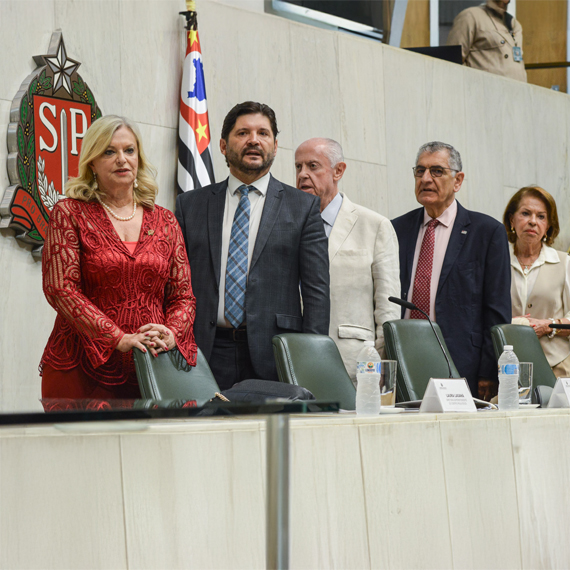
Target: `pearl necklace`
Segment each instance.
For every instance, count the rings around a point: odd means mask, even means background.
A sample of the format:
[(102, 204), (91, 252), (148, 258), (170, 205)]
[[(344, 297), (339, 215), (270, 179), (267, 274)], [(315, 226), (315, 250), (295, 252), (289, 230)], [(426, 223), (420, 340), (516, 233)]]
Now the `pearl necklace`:
[(134, 203), (133, 213), (129, 216), (127, 217), (123, 217), (119, 216), (104, 202), (100, 199), (99, 200), (100, 202), (103, 207), (116, 219), (120, 221), (125, 221), (123, 222), (129, 221), (135, 217), (137, 206), (136, 200)]

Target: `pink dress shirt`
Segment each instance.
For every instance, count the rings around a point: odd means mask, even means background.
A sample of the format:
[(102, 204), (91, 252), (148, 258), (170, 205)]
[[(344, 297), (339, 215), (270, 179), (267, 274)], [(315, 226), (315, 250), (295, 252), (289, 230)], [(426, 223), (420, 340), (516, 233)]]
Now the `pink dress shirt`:
[[(437, 218), (440, 222), (435, 229), (435, 238), (433, 264), (431, 279), (430, 294), (430, 309), (429, 314), (431, 319), (436, 322), (435, 307), (435, 302), (439, 280), (447, 248), (457, 213), (457, 204), (455, 199), (450, 206)], [(415, 250), (410, 285), (410, 289), (406, 298), (411, 301), (413, 294), (413, 288), (420, 250), (427, 225), (432, 219), (424, 208), (424, 219), (419, 231)], [(404, 316), (405, 320), (410, 318), (410, 310), (407, 309)]]

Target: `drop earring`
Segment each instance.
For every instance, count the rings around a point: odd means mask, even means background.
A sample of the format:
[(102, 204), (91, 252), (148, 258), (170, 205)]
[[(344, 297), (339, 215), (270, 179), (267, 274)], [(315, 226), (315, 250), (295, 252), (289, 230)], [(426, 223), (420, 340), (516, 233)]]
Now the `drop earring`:
[(138, 188), (138, 181), (139, 180), (135, 179), (134, 184), (134, 188)]
[(93, 187), (92, 185), (93, 190), (98, 190), (97, 176), (95, 172), (93, 172), (93, 180), (94, 178)]

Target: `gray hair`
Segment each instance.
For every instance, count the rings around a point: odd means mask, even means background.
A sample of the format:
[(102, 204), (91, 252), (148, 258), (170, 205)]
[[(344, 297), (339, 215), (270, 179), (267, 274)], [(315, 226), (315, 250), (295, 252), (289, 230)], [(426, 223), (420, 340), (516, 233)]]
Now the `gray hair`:
[(323, 138), (322, 141), (325, 147), (324, 153), (330, 161), (330, 165), (334, 168), (337, 164), (344, 161), (343, 149), (340, 144), (336, 141), (332, 139), (327, 138)]
[(450, 168), (459, 172), (462, 172), (462, 163), (460, 154), (452, 145), (438, 141), (432, 141), (421, 146), (416, 157), (416, 164), (417, 166), (420, 156), (424, 153), (433, 154), (433, 153), (444, 150), (448, 152), (449, 159), (448, 162)]

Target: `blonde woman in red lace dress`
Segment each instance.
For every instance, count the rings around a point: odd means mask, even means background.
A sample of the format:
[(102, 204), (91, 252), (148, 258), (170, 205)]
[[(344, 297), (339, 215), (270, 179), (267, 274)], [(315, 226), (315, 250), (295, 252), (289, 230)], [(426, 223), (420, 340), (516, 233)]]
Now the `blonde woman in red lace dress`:
[(195, 365), (197, 351), (192, 330), (195, 313), (195, 304), (183, 238), (173, 213), (154, 204), (158, 189), (153, 168), (146, 159), (137, 128), (127, 120), (116, 116), (106, 116), (94, 122), (87, 132), (82, 145), (78, 177), (71, 179), (66, 186), (67, 199), (61, 200), (53, 209), (43, 252), (43, 288), (47, 299), (57, 312), (56, 322), (41, 361), (43, 398), (140, 398), (131, 350), (136, 347), (155, 356), (176, 346), (188, 364)]

